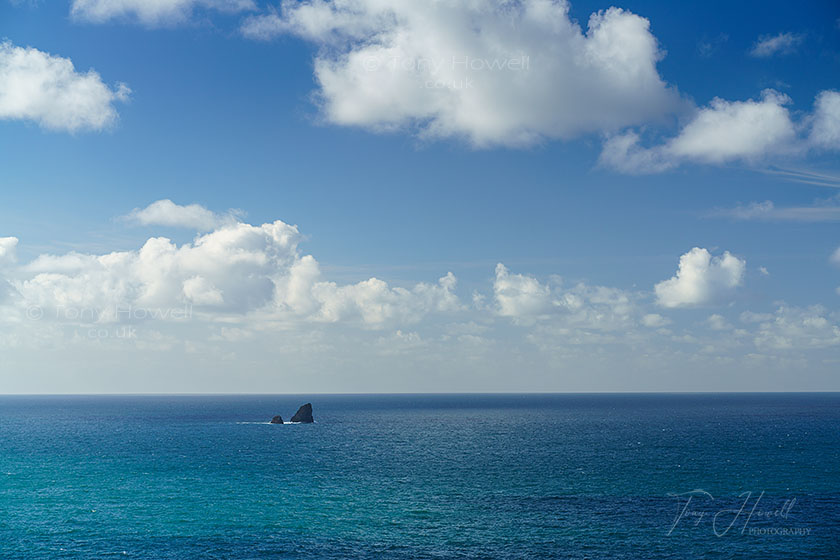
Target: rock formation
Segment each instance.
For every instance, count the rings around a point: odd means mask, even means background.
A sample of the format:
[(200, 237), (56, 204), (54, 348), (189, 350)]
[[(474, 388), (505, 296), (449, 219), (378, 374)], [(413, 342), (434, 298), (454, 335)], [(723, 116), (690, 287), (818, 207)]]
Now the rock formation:
[(274, 416), (270, 422), (272, 424), (282, 424), (284, 423), (281, 416), (277, 415), (278, 416)]
[(290, 422), (311, 423), (315, 422), (312, 415), (312, 406), (309, 402), (300, 407), (295, 415), (291, 418)]

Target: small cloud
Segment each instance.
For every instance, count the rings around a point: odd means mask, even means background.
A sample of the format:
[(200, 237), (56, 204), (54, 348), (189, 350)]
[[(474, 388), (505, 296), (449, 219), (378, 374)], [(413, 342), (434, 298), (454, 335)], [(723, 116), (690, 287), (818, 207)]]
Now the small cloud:
[(659, 314), (651, 313), (653, 314), (647, 314), (643, 316), (641, 321), (644, 326), (651, 328), (658, 328), (663, 327), (671, 323), (671, 320)]
[(787, 32), (774, 35), (761, 35), (749, 52), (750, 56), (758, 58), (767, 58), (777, 54), (785, 55), (793, 53), (804, 39), (804, 35)]
[(767, 268), (762, 266), (758, 268), (759, 272), (762, 276), (769, 276), (770, 274)]
[(709, 214), (712, 216), (716, 216), (733, 218), (739, 220), (765, 219), (774, 212), (775, 206), (773, 202), (768, 200), (761, 202), (752, 202), (746, 205), (740, 204), (733, 208), (727, 209), (716, 209)]
[(746, 262), (728, 252), (719, 257), (713, 257), (707, 249), (696, 247), (681, 256), (678, 270), (675, 276), (655, 285), (655, 292), (659, 305), (670, 308), (701, 305), (716, 302), (728, 295), (742, 284)]
[(127, 102), (132, 91), (125, 84), (119, 83), (112, 88), (102, 80), (99, 74), (91, 69), (86, 72), (77, 71), (71, 59), (56, 56), (32, 47), (18, 47), (7, 41), (0, 41), (0, 120), (21, 120), (34, 122), (45, 129), (75, 133), (81, 131), (98, 131), (108, 129), (118, 120), (118, 113), (114, 106), (116, 102)]
[(836, 265), (840, 265), (840, 247), (838, 247), (832, 254), (830, 258), (830, 262)]
[(19, 240), (15, 237), (0, 237), (0, 265), (5, 264), (14, 264), (16, 261), (16, 250)]
[(718, 35), (710, 39), (704, 38), (698, 43), (697, 48), (698, 55), (702, 58), (710, 58), (719, 51), (722, 45), (728, 41), (729, 37), (726, 33), (721, 33)]
[(238, 210), (231, 210), (226, 214), (217, 214), (198, 204), (179, 205), (168, 199), (157, 201), (142, 209), (137, 208), (121, 219), (141, 226), (157, 225), (171, 227), (178, 227), (194, 229), (198, 231), (209, 231), (223, 225), (235, 222), (243, 213)]
[(706, 319), (706, 323), (708, 327), (712, 330), (721, 331), (726, 330), (730, 330), (732, 327), (732, 325), (728, 323), (724, 317), (718, 314), (712, 314)]

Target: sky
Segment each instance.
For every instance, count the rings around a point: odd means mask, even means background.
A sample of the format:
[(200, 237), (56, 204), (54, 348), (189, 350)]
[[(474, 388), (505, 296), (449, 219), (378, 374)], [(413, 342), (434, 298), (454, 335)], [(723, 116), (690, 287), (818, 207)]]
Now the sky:
[(697, 2), (676, 6), (651, 1), (467, 0), (384, 2), (377, 0), (67, 0), (0, 0), (0, 393), (260, 393), (582, 391), (840, 391), (840, 6), (835, 2)]

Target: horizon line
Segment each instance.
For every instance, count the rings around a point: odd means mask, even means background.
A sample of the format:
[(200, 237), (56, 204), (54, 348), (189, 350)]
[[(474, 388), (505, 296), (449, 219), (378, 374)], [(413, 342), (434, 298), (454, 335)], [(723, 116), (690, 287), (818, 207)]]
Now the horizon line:
[(270, 397), (293, 396), (417, 396), (472, 395), (628, 395), (732, 395), (739, 394), (743, 395), (782, 394), (840, 394), (840, 390), (805, 390), (797, 391), (775, 390), (753, 391), (662, 391), (479, 391), (465, 392), (461, 391), (447, 392), (340, 392), (336, 393), (320, 392), (259, 393), (255, 392), (113, 392), (91, 393), (0, 393), (0, 397), (22, 396), (43, 397), (85, 397), (105, 397), (109, 396), (140, 397), (168, 396), (175, 397), (230, 396), (263, 396)]

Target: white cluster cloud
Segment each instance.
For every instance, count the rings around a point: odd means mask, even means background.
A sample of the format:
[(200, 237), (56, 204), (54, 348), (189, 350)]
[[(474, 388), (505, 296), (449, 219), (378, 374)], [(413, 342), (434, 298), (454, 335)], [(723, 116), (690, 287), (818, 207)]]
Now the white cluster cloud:
[[(634, 295), (619, 289), (601, 286), (591, 286), (581, 283), (568, 288), (562, 287), (560, 279), (555, 279), (553, 283), (545, 284), (533, 277), (521, 274), (513, 274), (500, 262), (496, 267), (496, 272), (493, 288), (496, 314), (510, 318), (517, 324), (528, 325), (541, 320), (551, 319), (556, 322), (560, 333), (591, 331), (608, 331), (631, 328), (639, 321), (646, 325), (645, 319), (637, 317), (639, 311), (634, 300)], [(667, 323), (666, 318), (661, 318), (663, 325)]]
[(750, 51), (751, 56), (759, 58), (767, 58), (777, 54), (789, 54), (795, 51), (797, 47), (801, 44), (804, 38), (802, 35), (789, 32), (784, 32), (776, 35), (763, 35), (757, 40)]
[(551, 303), (551, 295), (549, 287), (541, 284), (537, 279), (519, 274), (512, 274), (502, 263), (498, 263), (495, 270), (494, 293), (498, 315), (516, 318), (539, 316), (547, 311)]
[(127, 100), (131, 90), (124, 84), (119, 84), (113, 89), (104, 83), (98, 73), (92, 70), (82, 74), (76, 71), (71, 60), (46, 53), (34, 48), (18, 47), (7, 41), (0, 43), (0, 119), (34, 121), (44, 128), (72, 132), (83, 130), (102, 130), (113, 124), (119, 116), (113, 103)]
[(734, 289), (742, 284), (746, 262), (728, 252), (719, 257), (713, 257), (707, 249), (695, 247), (680, 257), (679, 268), (675, 276), (655, 285), (655, 292), (658, 302), (661, 306), (670, 308), (701, 305), (716, 302), (731, 294)]
[[(230, 363), (249, 363), (273, 380), (277, 364), (309, 373), (334, 372), (336, 362), (370, 372), (375, 381), (409, 382), (388, 374), (403, 365), (431, 384), (464, 375), (481, 386), (484, 373), (508, 381), (510, 370), (527, 362), (542, 374), (528, 379), (551, 382), (544, 388), (559, 389), (553, 374), (563, 372), (563, 384), (579, 373), (582, 390), (590, 379), (634, 382), (639, 374), (659, 385), (668, 365), (678, 360), (695, 372), (713, 365), (736, 372), (745, 366), (830, 369), (826, 356), (840, 345), (839, 315), (820, 307), (799, 308), (780, 304), (774, 313), (740, 312), (728, 308), (699, 321), (692, 314), (677, 316), (653, 307), (655, 303), (668, 308), (720, 301), (742, 282), (746, 262), (727, 253), (715, 258), (707, 250), (696, 248), (682, 256), (676, 277), (654, 286), (654, 294), (580, 283), (567, 285), (556, 275), (543, 281), (498, 264), (487, 303), (472, 308), (462, 305), (456, 293), (456, 279), (450, 272), (437, 281), (396, 288), (377, 278), (342, 285), (325, 279), (314, 256), (300, 253), (298, 227), (279, 221), (258, 225), (228, 220), (180, 245), (160, 236), (149, 239), (137, 250), (95, 254), (75, 252), (59, 255), (43, 255), (25, 263), (16, 256), (17, 237), (0, 237), (0, 348), (15, 367), (29, 367), (42, 355), (69, 357), (83, 368), (112, 359), (136, 363), (139, 376), (154, 359), (161, 364), (160, 390), (171, 389), (172, 363), (213, 370), (223, 379)], [(323, 382), (334, 382), (344, 377), (329, 373)], [(184, 389), (195, 379), (183, 377)], [(619, 368), (620, 377), (608, 377)]]
[(318, 262), (312, 256), (305, 256), (297, 261), (292, 267), (289, 274), (278, 282), (277, 303), (281, 309), (288, 309), (300, 316), (305, 316), (317, 321), (334, 322), (344, 318), (357, 317), (367, 324), (376, 325), (392, 321), (403, 323), (414, 323), (430, 312), (446, 312), (459, 310), (461, 305), (454, 291), (457, 279), (450, 273), (440, 279), (436, 285), (419, 283), (411, 289), (391, 288), (383, 280), (372, 278), (355, 284), (340, 286), (333, 282), (322, 281)]
[(795, 137), (795, 128), (785, 105), (790, 101), (788, 97), (766, 89), (759, 101), (731, 102), (717, 98), (712, 101), (709, 107), (703, 108), (684, 126), (678, 135), (659, 146), (648, 148), (641, 146), (639, 133), (630, 131), (608, 138), (604, 145), (600, 160), (603, 164), (623, 172), (637, 173), (665, 171), (685, 161), (720, 164), (735, 160), (756, 160), (768, 154), (789, 151), (789, 145)]
[(140, 225), (147, 226), (156, 225), (187, 228), (199, 231), (208, 231), (226, 224), (234, 223), (241, 212), (231, 211), (226, 214), (220, 214), (213, 212), (198, 204), (179, 205), (168, 199), (164, 199), (155, 202), (144, 208), (137, 208), (124, 217), (126, 221)]
[(670, 169), (684, 163), (724, 164), (735, 161), (758, 162), (770, 156), (801, 154), (811, 149), (840, 150), (840, 91), (823, 91), (817, 96), (814, 112), (798, 123), (794, 122), (786, 105), (791, 103), (790, 97), (768, 88), (762, 92), (761, 100), (731, 101), (715, 98), (708, 107), (701, 108), (676, 136), (659, 145), (651, 147), (642, 147), (640, 135), (632, 130), (607, 138), (600, 159), (601, 164), (626, 173), (654, 173)]
[(295, 34), (321, 46), (314, 68), (323, 115), (332, 123), (381, 130), (410, 129), (427, 138), (465, 138), (475, 146), (524, 146), (546, 139), (565, 139), (592, 132), (609, 131), (654, 120), (681, 107), (679, 97), (659, 76), (656, 65), (662, 54), (645, 18), (614, 7), (591, 15), (586, 32), (569, 17), (569, 4), (562, 0), (526, 0), (514, 3), (498, 0), (479, 0), (468, 2), (382, 2), (378, 0), (305, 0), (301, 2), (283, 1), (280, 11), (249, 18), (241, 29), (246, 36), (264, 40), (280, 34)]
[(765, 314), (759, 317), (755, 316), (755, 322), (759, 323), (754, 339), (757, 348), (773, 351), (781, 350), (826, 348), (840, 346), (840, 327), (832, 319), (826, 310), (820, 306), (815, 306), (803, 308), (780, 306), (774, 314)]
[[(445, 312), (460, 309), (460, 304), (454, 292), (457, 279), (450, 273), (433, 285), (420, 283), (409, 289), (391, 286), (376, 278), (350, 285), (341, 285), (323, 280), (315, 257), (299, 254), (298, 245), (301, 237), (297, 227), (278, 221), (257, 226), (239, 222), (226, 223), (186, 244), (179, 246), (163, 237), (150, 238), (139, 250), (109, 253), (101, 255), (74, 253), (56, 256), (42, 255), (29, 263), (18, 267), (10, 274), (20, 308), (36, 306), (49, 316), (87, 319), (92, 322), (114, 322), (133, 315), (131, 309), (166, 320), (172, 310), (189, 307), (211, 319), (234, 315), (258, 314), (266, 320), (306, 320), (328, 322), (358, 319), (366, 325), (383, 325), (389, 322), (415, 322), (431, 312)], [(0, 243), (0, 263), (10, 260), (17, 242), (16, 238), (4, 238)]]
[(257, 5), (251, 0), (73, 0), (71, 8), (71, 15), (79, 19), (97, 23), (118, 19), (135, 20), (147, 25), (156, 25), (173, 23), (186, 20), (195, 8), (211, 9), (223, 12), (233, 13), (255, 9)]

